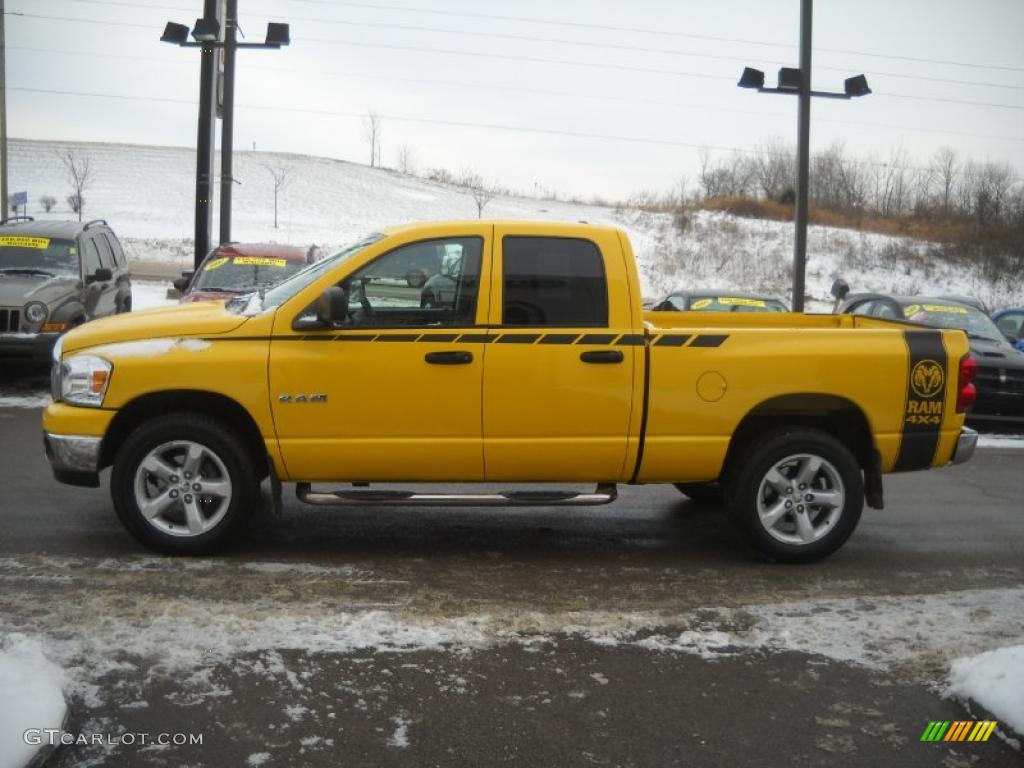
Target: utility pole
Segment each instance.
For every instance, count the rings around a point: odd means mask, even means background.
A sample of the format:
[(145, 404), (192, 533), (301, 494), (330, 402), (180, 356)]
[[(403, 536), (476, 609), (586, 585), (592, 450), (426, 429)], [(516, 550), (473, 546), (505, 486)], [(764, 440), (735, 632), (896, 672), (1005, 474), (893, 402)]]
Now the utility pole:
[(8, 159), (7, 136), (6, 85), (6, 58), (5, 35), (5, 5), (4, 0), (0, 0), (0, 201), (2, 201), (3, 211), (0, 220), (8, 217)]
[(800, 29), (800, 84), (799, 88), (796, 209), (796, 228), (794, 242), (794, 271), (792, 301), (792, 312), (803, 312), (804, 306), (808, 209), (810, 112), (811, 106), (812, 17), (812, 0), (801, 0)]
[[(210, 249), (212, 234), (213, 169), (215, 138), (215, 120), (217, 48), (213, 45), (203, 44), (201, 50), (201, 72), (199, 102), (194, 239), (195, 244), (194, 267), (198, 268)], [(204, 0), (204, 19), (216, 19), (218, 15), (218, 0)]]
[(224, 58), (222, 106), (221, 159), (220, 235), (219, 240), (222, 245), (231, 241), (232, 187), (234, 182), (233, 173), (233, 129), (234, 107), (235, 65), (237, 35), (238, 0), (226, 0), (226, 9), (224, 23), (225, 32), (223, 54)]

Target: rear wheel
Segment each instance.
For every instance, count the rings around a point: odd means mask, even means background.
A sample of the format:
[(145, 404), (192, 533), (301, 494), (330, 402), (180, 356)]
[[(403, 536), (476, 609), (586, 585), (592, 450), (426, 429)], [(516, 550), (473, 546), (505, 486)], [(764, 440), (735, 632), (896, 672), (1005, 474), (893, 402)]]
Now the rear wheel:
[(784, 562), (811, 562), (829, 555), (845, 543), (858, 524), (864, 504), (863, 481), (859, 465), (851, 452), (831, 435), (814, 429), (781, 430), (753, 444), (738, 457), (727, 491), (726, 498), (735, 522), (750, 544), (766, 558)]
[(238, 437), (224, 424), (196, 414), (172, 414), (156, 418), (141, 425), (127, 438), (118, 451), (111, 476), (111, 495), (119, 518), (133, 536), (148, 547), (166, 554), (194, 555), (211, 553), (224, 548), (258, 497), (258, 482), (248, 453)]

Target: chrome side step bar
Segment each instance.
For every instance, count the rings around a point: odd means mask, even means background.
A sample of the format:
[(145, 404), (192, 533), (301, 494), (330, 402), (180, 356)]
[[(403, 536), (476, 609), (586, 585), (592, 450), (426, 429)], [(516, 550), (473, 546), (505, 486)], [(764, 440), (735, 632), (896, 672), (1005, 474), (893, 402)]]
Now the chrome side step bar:
[(591, 493), (583, 493), (552, 491), (510, 491), (495, 493), (463, 494), (441, 493), (423, 493), (411, 491), (363, 490), (313, 491), (310, 483), (299, 483), (296, 487), (296, 497), (306, 504), (330, 506), (395, 505), (424, 506), (591, 506), (612, 503), (617, 497), (617, 489), (614, 483), (601, 484)]

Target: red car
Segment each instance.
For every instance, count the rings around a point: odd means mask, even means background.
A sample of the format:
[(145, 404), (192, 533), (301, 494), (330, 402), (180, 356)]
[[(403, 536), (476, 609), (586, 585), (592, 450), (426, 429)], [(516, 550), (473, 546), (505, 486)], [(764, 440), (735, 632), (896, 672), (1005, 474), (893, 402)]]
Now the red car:
[(224, 298), (273, 286), (302, 269), (314, 261), (315, 250), (283, 245), (231, 243), (217, 247), (207, 256), (196, 271), (184, 272), (172, 285), (182, 292), (181, 303)]

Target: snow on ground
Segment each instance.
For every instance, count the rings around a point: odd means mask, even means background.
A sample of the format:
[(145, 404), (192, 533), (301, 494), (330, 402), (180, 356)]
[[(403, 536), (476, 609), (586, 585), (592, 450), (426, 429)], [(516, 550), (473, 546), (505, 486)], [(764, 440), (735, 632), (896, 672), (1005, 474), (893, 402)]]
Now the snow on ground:
[[(101, 590), (71, 581), (52, 583), (36, 577), (119, 568), (116, 563), (89, 558), (47, 557), (45, 563), (0, 556), (0, 632), (30, 633), (70, 675), (69, 691), (88, 705), (103, 700), (102, 676), (121, 669), (139, 669), (152, 679), (173, 678), (200, 693), (210, 687), (209, 668), (229, 661), (238, 668), (276, 676), (275, 651), (344, 654), (359, 652), (460, 651), (507, 645), (539, 647), (567, 636), (605, 646), (633, 646), (655, 651), (694, 654), (710, 660), (743, 653), (794, 651), (820, 655), (842, 662), (931, 680), (943, 676), (953, 659), (1024, 642), (1024, 587), (964, 590), (922, 595), (873, 595), (676, 610), (602, 610), (532, 609), (496, 603), (449, 615), (401, 596), (352, 600), (346, 580), (371, 583), (382, 576), (371, 569), (302, 577), (310, 579), (327, 578), (338, 585), (329, 595), (282, 603), (269, 612), (264, 601), (251, 602), (249, 589), (217, 598), (171, 593), (131, 610), (121, 602), (121, 590)], [(218, 559), (201, 576), (236, 582), (244, 578), (279, 578), (279, 568), (254, 570)], [(31, 604), (42, 587), (63, 593), (46, 611), (14, 614), (14, 606)], [(179, 562), (145, 557), (146, 570), (179, 575)], [(215, 654), (197, 652), (200, 645)]]
[(64, 671), (46, 658), (39, 642), (19, 634), (12, 634), (0, 639), (0, 743), (0, 768), (21, 768), (27, 764), (40, 746), (25, 743), (24, 734), (30, 729), (59, 729), (63, 724), (67, 709), (62, 689), (65, 682)]
[(177, 300), (167, 298), (168, 284), (163, 282), (146, 281), (134, 279), (132, 283), (132, 304), (133, 310), (141, 310), (150, 308), (175, 304)]
[(983, 434), (979, 436), (978, 448), (1024, 449), (1024, 434), (1020, 435), (1011, 435)]
[(1018, 734), (1024, 734), (1024, 644), (996, 649), (969, 657), (959, 658), (953, 662), (949, 677), (949, 693), (960, 698), (971, 700), (983, 707), (999, 721), (1008, 725)]
[(4, 394), (0, 391), (0, 408), (44, 408), (52, 402), (49, 392), (40, 392), (28, 394)]
[[(288, 154), (236, 152), (235, 175), (244, 182), (234, 192), (233, 234), (237, 240), (275, 242), (334, 249), (380, 227), (413, 221), (476, 218), (475, 202), (464, 189), (390, 171), (332, 159)], [(671, 215), (526, 197), (497, 196), (483, 211), (488, 218), (582, 221), (624, 227), (634, 244), (645, 297), (653, 299), (677, 287), (715, 287), (772, 292), (788, 297), (793, 246), (793, 227), (790, 223), (741, 219), (723, 213), (697, 212), (684, 233), (677, 231)], [(46, 214), (38, 210), (38, 196), (50, 193), (63, 203), (68, 191), (58, 152), (68, 148), (91, 159), (96, 178), (87, 196), (86, 216), (104, 216), (123, 239), (132, 263), (161, 262), (185, 268), (192, 262), (194, 151), (186, 148), (10, 140), (11, 188), (30, 191), (29, 215), (69, 218), (67, 209)], [(818, 226), (809, 227), (807, 288), (812, 311), (830, 311), (829, 289), (835, 276), (843, 276), (853, 289), (910, 293), (956, 293), (977, 295), (995, 305), (1024, 305), (1020, 285), (986, 279), (965, 265), (945, 263), (929, 255), (930, 244), (903, 238)], [(288, 168), (292, 180), (280, 199), (279, 229), (273, 227), (273, 186), (266, 164)]]

